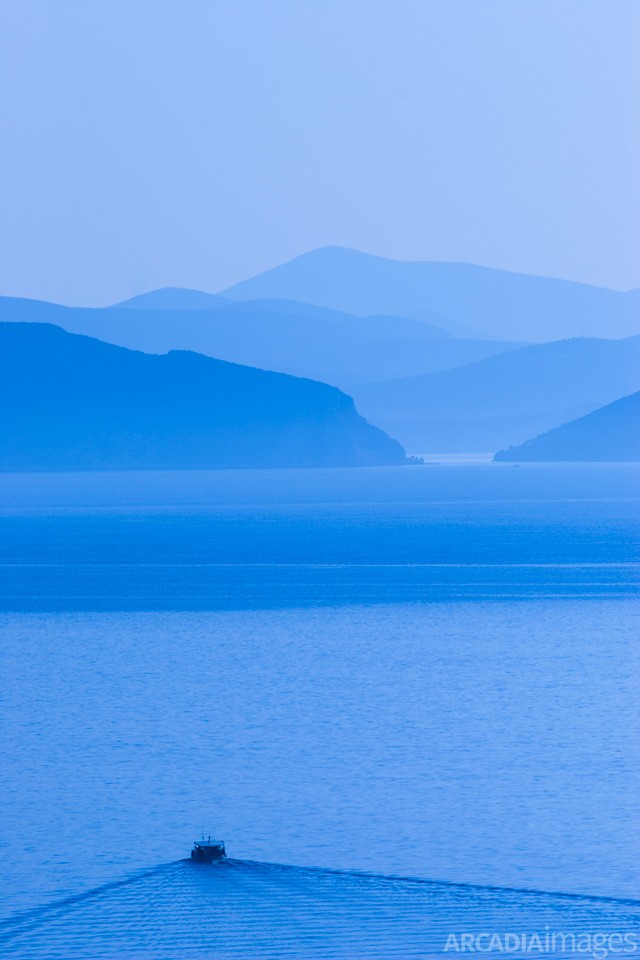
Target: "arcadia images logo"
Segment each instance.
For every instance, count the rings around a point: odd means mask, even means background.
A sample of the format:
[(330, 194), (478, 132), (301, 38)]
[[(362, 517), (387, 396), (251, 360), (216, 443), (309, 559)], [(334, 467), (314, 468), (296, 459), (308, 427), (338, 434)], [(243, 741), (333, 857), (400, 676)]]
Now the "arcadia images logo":
[(444, 946), (444, 952), (464, 953), (543, 954), (553, 953), (564, 954), (576, 954), (593, 957), (597, 960), (602, 960), (611, 955), (629, 955), (637, 952), (640, 941), (640, 934), (632, 932), (593, 933), (589, 932), (577, 933), (571, 932), (553, 931), (547, 926), (543, 933), (510, 932), (450, 933)]

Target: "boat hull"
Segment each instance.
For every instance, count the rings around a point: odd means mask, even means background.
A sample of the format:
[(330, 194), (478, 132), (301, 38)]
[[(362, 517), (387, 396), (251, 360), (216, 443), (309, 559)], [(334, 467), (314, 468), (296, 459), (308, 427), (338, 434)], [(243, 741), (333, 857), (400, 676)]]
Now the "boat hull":
[(209, 844), (203, 845), (195, 844), (190, 856), (194, 861), (208, 863), (226, 859), (226, 854), (224, 844)]

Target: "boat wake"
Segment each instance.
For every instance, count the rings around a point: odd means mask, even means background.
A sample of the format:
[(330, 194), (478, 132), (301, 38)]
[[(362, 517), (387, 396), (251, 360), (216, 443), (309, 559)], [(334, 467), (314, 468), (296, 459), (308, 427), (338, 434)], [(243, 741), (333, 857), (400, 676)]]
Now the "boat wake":
[[(640, 929), (640, 900), (460, 883), (230, 859), (209, 864), (183, 860), (159, 866), (7, 918), (0, 925), (0, 955), (14, 958), (100, 960), (108, 958), (150, 958), (157, 960), (248, 958), (360, 958), (364, 960), (421, 957), (452, 952), (462, 933), (487, 933), (519, 937), (539, 934), (543, 942), (549, 931), (562, 933), (564, 946), (579, 936), (626, 934)], [(562, 954), (562, 950), (536, 950), (536, 956)]]

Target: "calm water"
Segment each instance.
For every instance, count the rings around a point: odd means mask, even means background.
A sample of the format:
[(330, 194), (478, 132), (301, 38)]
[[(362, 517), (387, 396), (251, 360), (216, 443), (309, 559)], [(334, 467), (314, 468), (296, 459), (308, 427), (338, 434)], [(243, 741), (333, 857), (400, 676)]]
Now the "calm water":
[[(11, 956), (416, 956), (443, 948), (438, 938), (448, 923), (559, 923), (637, 924), (636, 908), (382, 879), (377, 874), (638, 899), (639, 664), (637, 587), (639, 470), (635, 467), (476, 465), (371, 470), (6, 476), (0, 478), (0, 600), (4, 681), (2, 790), (4, 915), (22, 917), (9, 931)], [(203, 870), (176, 862), (202, 827), (222, 835), (235, 862)], [(153, 867), (154, 872), (125, 886), (91, 894), (92, 889)], [(193, 918), (215, 917), (204, 939), (193, 938)], [(277, 864), (368, 872), (366, 877), (281, 867)], [(54, 900), (82, 897), (53, 910)]]

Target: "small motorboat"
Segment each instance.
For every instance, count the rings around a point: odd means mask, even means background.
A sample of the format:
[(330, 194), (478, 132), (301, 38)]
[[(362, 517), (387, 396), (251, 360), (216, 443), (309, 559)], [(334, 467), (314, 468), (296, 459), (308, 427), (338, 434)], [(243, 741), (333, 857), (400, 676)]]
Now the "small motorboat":
[(223, 841), (212, 839), (210, 835), (206, 840), (203, 838), (194, 842), (194, 846), (191, 852), (191, 858), (196, 861), (209, 863), (227, 858), (226, 857), (225, 845)]

